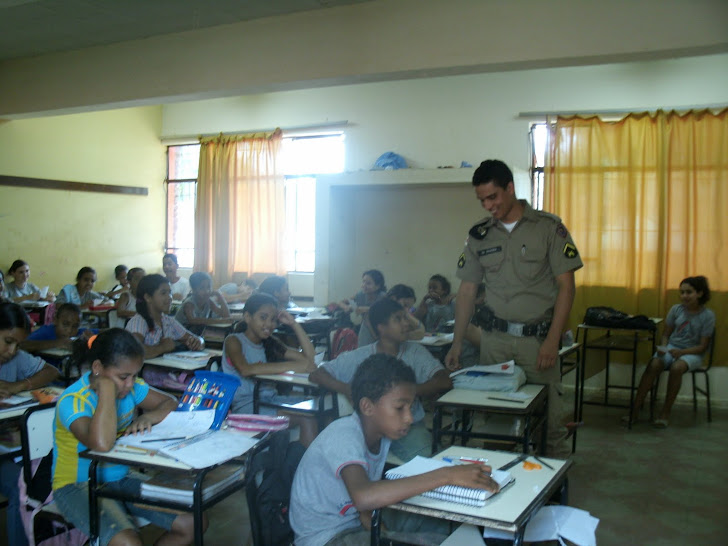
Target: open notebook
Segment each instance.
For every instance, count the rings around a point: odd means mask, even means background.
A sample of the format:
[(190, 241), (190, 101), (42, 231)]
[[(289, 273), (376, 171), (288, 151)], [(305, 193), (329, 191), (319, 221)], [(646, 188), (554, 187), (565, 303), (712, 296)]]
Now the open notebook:
[[(422, 495), (446, 501), (473, 506), (484, 506), (486, 500), (493, 495), (490, 491), (453, 485), (444, 486), (422, 493)], [(384, 474), (387, 479), (398, 479), (415, 476), (441, 468), (451, 466), (451, 464), (439, 459), (434, 459), (418, 456), (405, 464), (391, 469)], [(491, 476), (499, 485), (501, 489), (514, 480), (510, 472), (497, 470), (493, 470)]]

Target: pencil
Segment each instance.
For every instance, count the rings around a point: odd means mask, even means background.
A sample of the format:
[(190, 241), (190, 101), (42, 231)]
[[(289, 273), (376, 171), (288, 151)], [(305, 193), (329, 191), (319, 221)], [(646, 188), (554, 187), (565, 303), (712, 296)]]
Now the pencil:
[(521, 404), (525, 402), (523, 400), (519, 400), (507, 398), (502, 398), (489, 396), (488, 399), (493, 400), (511, 402)]
[(155, 442), (170, 441), (179, 440), (183, 440), (187, 438), (186, 436), (181, 436), (183, 437), (174, 437), (155, 439), (151, 439), (141, 440), (141, 443)]

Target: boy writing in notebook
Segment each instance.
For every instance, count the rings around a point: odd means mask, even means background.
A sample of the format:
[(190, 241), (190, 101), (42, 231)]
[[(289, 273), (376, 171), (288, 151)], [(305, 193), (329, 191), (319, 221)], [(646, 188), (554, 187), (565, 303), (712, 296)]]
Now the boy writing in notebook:
[(414, 422), (406, 436), (393, 442), (391, 451), (396, 456), (406, 462), (418, 455), (427, 456), (431, 455), (431, 436), (423, 421), (425, 413), (419, 398), (432, 397), (453, 387), (447, 370), (419, 343), (408, 341), (408, 328), (407, 312), (401, 305), (390, 299), (386, 298), (378, 301), (371, 306), (368, 315), (372, 328), (378, 335), (378, 341), (369, 345), (342, 354), (334, 360), (325, 363), (309, 376), (310, 381), (345, 395), (353, 403), (351, 382), (357, 369), (366, 358), (374, 354), (382, 353), (397, 357), (413, 370), (415, 377), (415, 391), (416, 397), (412, 411), (414, 418)]
[[(414, 420), (412, 411), (417, 387), (415, 375), (411, 368), (393, 356), (379, 353), (368, 357), (357, 369), (351, 385), (352, 400), (356, 413), (337, 420), (327, 427), (314, 441), (304, 455), (295, 474), (290, 502), (290, 518), (297, 546), (368, 545), (372, 511), (444, 485), (457, 485), (497, 491), (499, 486), (490, 478), (490, 467), (483, 465), (459, 465), (443, 468), (414, 477), (395, 480), (380, 480), (391, 442), (404, 438)], [(448, 523), (419, 516), (384, 511), (384, 533), (400, 540), (413, 539), (412, 534), (417, 534), (416, 544), (439, 544), (448, 533)], [(408, 537), (396, 532), (405, 530)]]

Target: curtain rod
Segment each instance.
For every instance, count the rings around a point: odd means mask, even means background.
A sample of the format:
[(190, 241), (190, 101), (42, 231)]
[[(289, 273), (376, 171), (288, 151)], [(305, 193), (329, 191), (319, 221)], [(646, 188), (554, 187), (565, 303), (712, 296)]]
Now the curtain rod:
[[(175, 135), (165, 136), (161, 138), (161, 142), (166, 144), (188, 142), (197, 142), (199, 138), (214, 137), (219, 135), (228, 136), (242, 134), (263, 133), (272, 132), (277, 128), (267, 128), (265, 129), (259, 129), (234, 131), (218, 133), (207, 133), (191, 135)], [(342, 129), (350, 125), (347, 119), (342, 121), (326, 122), (318, 124), (296, 126), (284, 127), (280, 127), (283, 132), (286, 133), (312, 131), (319, 131), (325, 129), (332, 129), (330, 130)]]
[(720, 104), (696, 105), (687, 106), (667, 107), (654, 108), (654, 106), (646, 108), (625, 110), (621, 109), (612, 109), (594, 110), (588, 111), (584, 110), (566, 111), (539, 111), (519, 112), (517, 117), (521, 119), (540, 119), (555, 116), (570, 116), (581, 115), (585, 116), (596, 115), (619, 116), (624, 116), (635, 113), (648, 112), (658, 110), (673, 110), (677, 111), (700, 110), (708, 109), (713, 110), (719, 110), (728, 107), (728, 103)]

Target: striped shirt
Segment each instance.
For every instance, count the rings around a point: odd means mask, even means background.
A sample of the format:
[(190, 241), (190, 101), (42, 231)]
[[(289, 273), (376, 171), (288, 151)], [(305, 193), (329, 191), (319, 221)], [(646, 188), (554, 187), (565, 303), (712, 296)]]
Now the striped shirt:
[[(72, 423), (82, 417), (92, 418), (98, 403), (98, 395), (89, 385), (90, 372), (87, 372), (63, 392), (57, 403), (54, 428), (53, 469), (53, 490), (58, 489), (66, 485), (88, 480), (89, 460), (81, 458), (77, 455), (88, 448), (77, 439), (70, 430)], [(117, 414), (117, 438), (121, 436), (133, 420), (136, 407), (146, 398), (150, 387), (138, 377), (131, 391), (125, 398), (116, 400)], [(128, 473), (128, 467), (123, 465), (103, 463), (98, 466), (101, 482), (118, 481)]]

